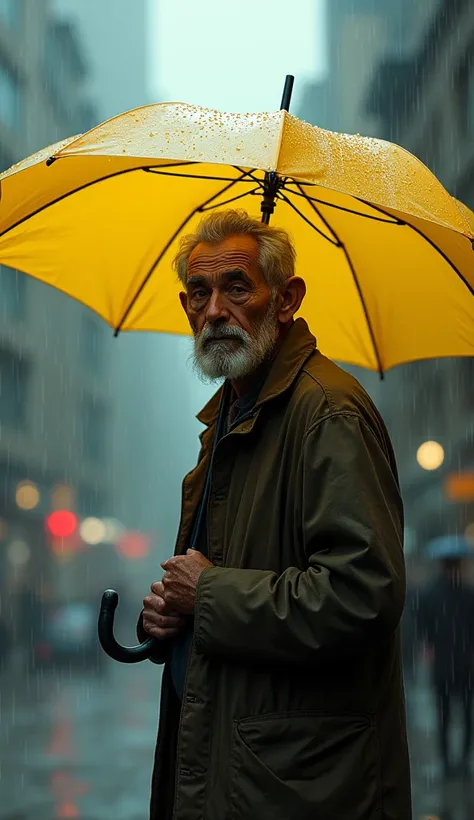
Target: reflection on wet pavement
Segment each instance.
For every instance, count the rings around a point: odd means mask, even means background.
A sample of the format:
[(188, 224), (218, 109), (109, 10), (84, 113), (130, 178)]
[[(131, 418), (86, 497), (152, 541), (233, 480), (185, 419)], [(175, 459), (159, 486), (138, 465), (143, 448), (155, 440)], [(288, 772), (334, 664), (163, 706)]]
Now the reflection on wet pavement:
[[(434, 701), (429, 684), (428, 670), (420, 666), (415, 684), (407, 686), (407, 709), (412, 773), (414, 820), (474, 820), (474, 776), (467, 780), (455, 775), (447, 781), (443, 781), (441, 768), (437, 753), (438, 744), (437, 739)], [(452, 740), (453, 748), (460, 751), (462, 734), (459, 715), (453, 727)]]
[(143, 820), (147, 817), (151, 775), (158, 711), (159, 671), (150, 664), (140, 664), (135, 667), (119, 666), (111, 662), (104, 675), (54, 675), (31, 676), (22, 682), (2, 680), (0, 740), (0, 820), (51, 820), (55, 818), (79, 818), (83, 820)]

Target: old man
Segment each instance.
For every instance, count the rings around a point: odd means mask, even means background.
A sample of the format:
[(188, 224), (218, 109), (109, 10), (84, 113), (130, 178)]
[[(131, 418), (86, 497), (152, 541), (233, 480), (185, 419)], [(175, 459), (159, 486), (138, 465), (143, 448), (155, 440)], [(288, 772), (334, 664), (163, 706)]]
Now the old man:
[(410, 782), (398, 627), (404, 603), (403, 514), (395, 461), (387, 431), (373, 403), (356, 380), (322, 355), (304, 319), (295, 317), (303, 303), (306, 282), (295, 273), (295, 252), (287, 233), (250, 218), (244, 211), (226, 210), (206, 216), (194, 234), (183, 239), (175, 262), (182, 289), (180, 297), (194, 336), (194, 361), (206, 378), (224, 382), (198, 418), (205, 425), (197, 467), (184, 479), (181, 522), (174, 556), (163, 563), (164, 577), (153, 583), (139, 620), (138, 638), (158, 637), (155, 663), (164, 663), (159, 732), (152, 785), (151, 820), (410, 820)]

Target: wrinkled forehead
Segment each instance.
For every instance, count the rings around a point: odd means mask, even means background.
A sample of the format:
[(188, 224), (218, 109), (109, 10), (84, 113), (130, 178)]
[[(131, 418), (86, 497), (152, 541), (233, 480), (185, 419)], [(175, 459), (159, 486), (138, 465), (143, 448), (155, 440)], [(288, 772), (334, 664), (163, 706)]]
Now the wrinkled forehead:
[(254, 277), (259, 277), (258, 252), (258, 244), (253, 237), (233, 237), (218, 244), (202, 243), (198, 244), (191, 254), (188, 265), (188, 276), (205, 276), (218, 277), (230, 271), (239, 270)]

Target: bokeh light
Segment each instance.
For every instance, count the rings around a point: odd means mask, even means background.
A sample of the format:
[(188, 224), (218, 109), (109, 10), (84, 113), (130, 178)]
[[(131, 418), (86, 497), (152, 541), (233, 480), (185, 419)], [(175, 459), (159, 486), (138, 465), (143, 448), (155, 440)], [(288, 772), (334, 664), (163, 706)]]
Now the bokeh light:
[(431, 471), (439, 468), (442, 464), (444, 460), (444, 449), (437, 441), (426, 441), (418, 448), (416, 456), (418, 464), (425, 470)]
[(91, 545), (97, 545), (105, 541), (106, 531), (105, 523), (100, 519), (93, 517), (88, 517), (81, 522), (79, 530), (79, 534), (84, 542)]
[(132, 560), (138, 560), (142, 559), (148, 555), (150, 547), (150, 539), (145, 533), (137, 532), (125, 532), (118, 541), (117, 546), (118, 551), (126, 558)]
[(72, 512), (64, 510), (56, 511), (50, 514), (47, 520), (47, 527), (52, 535), (59, 538), (66, 538), (74, 534), (77, 528), (77, 518)]
[(7, 552), (8, 561), (13, 566), (18, 568), (23, 566), (28, 563), (31, 555), (31, 550), (27, 543), (18, 539), (19, 540), (14, 540), (8, 545)]
[(25, 510), (33, 510), (38, 506), (40, 499), (40, 494), (38, 489), (35, 484), (29, 481), (22, 481), (17, 485), (15, 497), (16, 503), (19, 508)]
[(61, 484), (54, 487), (51, 498), (52, 509), (56, 511), (61, 510), (73, 510), (75, 499), (75, 492), (70, 486)]

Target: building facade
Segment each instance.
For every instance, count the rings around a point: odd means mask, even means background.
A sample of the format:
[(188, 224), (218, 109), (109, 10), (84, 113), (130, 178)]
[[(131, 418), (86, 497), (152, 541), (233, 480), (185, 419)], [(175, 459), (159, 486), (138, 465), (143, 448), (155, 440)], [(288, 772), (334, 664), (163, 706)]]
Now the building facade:
[[(45, 525), (46, 517), (59, 505), (80, 515), (107, 515), (113, 502), (113, 475), (110, 467), (111, 429), (114, 411), (108, 369), (109, 345), (101, 322), (92, 313), (60, 293), (12, 269), (0, 267), (0, 535), (3, 541), (0, 556), (0, 586), (3, 613), (15, 624), (14, 608), (15, 592), (22, 584), (33, 585), (38, 594), (47, 589), (51, 595), (62, 595), (60, 564), (67, 561), (66, 553), (53, 556)], [(56, 19), (48, 0), (0, 0), (0, 161), (2, 170), (27, 155), (62, 138), (91, 128), (97, 121), (97, 114), (86, 92), (87, 65), (76, 30), (68, 21)]]
[(379, 118), (363, 102), (374, 69), (387, 54), (409, 55), (416, 46), (421, 31), (437, 0), (396, 0), (328, 0), (326, 18), (328, 57), (326, 76), (322, 82), (308, 83), (297, 116), (323, 128), (340, 132), (357, 133), (368, 136), (378, 136)]
[[(398, 142), (421, 159), (437, 176), (449, 192), (474, 209), (474, 5), (468, 0), (443, 0), (436, 3), (418, 34), (416, 47), (403, 58), (389, 54), (375, 67), (365, 95), (365, 111), (378, 120), (378, 135)], [(395, 370), (388, 378), (389, 399), (380, 403), (395, 440), (403, 481), (407, 515), (421, 542), (438, 533), (463, 532), (474, 520), (474, 497), (470, 501), (469, 494), (453, 493), (453, 478), (474, 473), (474, 358), (448, 359), (422, 362)], [(436, 440), (444, 447), (445, 457), (439, 468), (431, 471), (422, 470), (416, 459), (417, 447), (425, 440)]]
[[(112, 469), (115, 477), (114, 514), (128, 529), (141, 531), (150, 535), (150, 553), (138, 561), (123, 562), (122, 579), (117, 591), (125, 589), (136, 602), (137, 610), (152, 581), (161, 576), (160, 562), (172, 554), (179, 520), (182, 476), (194, 465), (198, 450), (200, 426), (193, 416), (204, 402), (203, 391), (187, 367), (188, 339), (153, 333), (124, 333), (112, 341), (110, 376), (115, 398), (113, 433)], [(162, 102), (151, 91), (150, 67), (152, 63), (149, 51), (155, 47), (150, 25), (148, 0), (105, 0), (54, 0), (54, 7), (61, 20), (73, 20), (80, 35), (90, 70), (86, 85), (90, 98), (94, 100), (102, 120), (146, 104)], [(161, 203), (156, 201), (156, 218), (159, 225)], [(135, 640), (132, 622), (129, 641)], [(113, 572), (106, 585), (114, 583)]]

